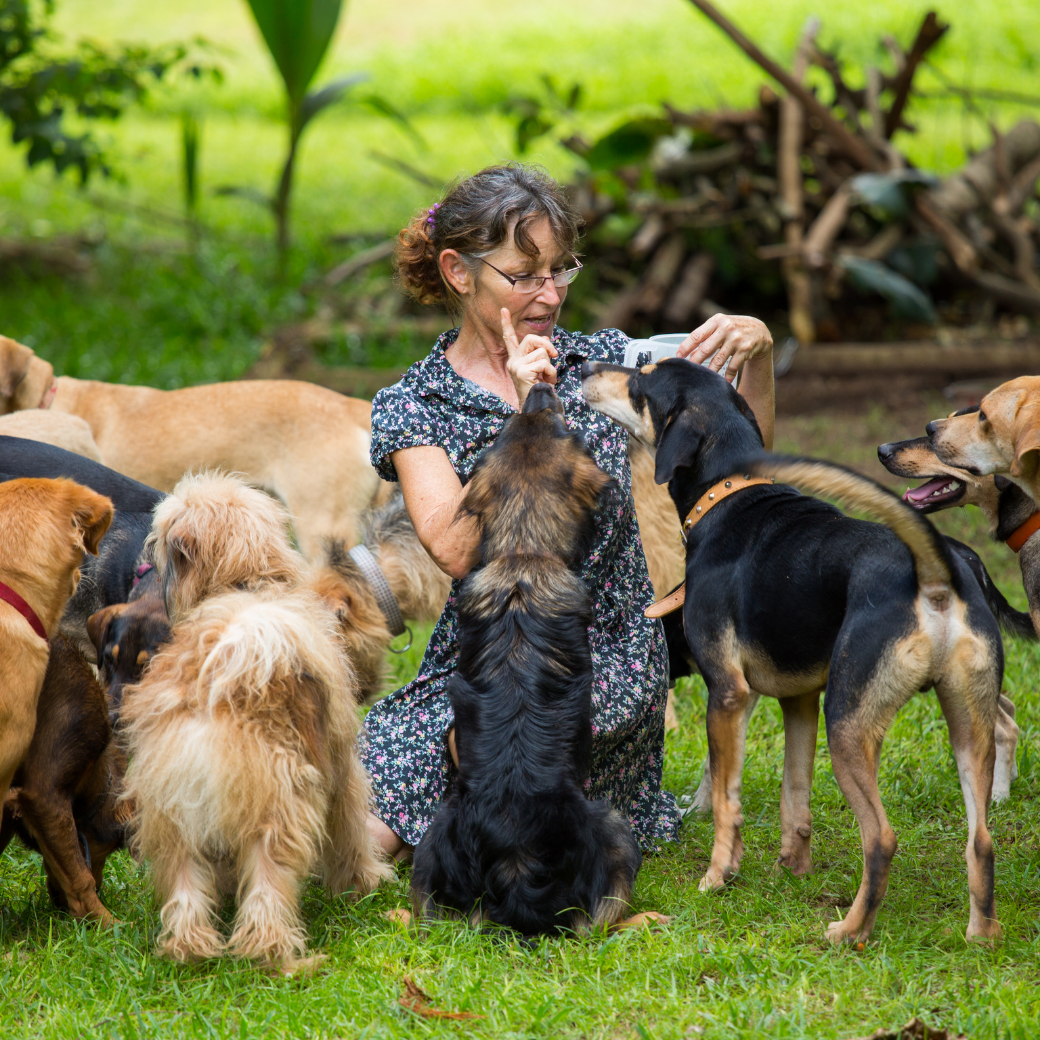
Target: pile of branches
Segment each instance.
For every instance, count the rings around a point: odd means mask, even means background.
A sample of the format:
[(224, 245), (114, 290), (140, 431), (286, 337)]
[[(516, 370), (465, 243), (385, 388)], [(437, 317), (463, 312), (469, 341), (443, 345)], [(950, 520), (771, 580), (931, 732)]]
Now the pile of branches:
[[(1040, 236), (1036, 190), (1040, 171), (1040, 124), (1026, 119), (1004, 134), (991, 125), (993, 144), (943, 182), (915, 168), (892, 142), (897, 131), (914, 131), (906, 119), (918, 69), (949, 28), (929, 11), (908, 48), (886, 37), (893, 71), (866, 68), (863, 87), (850, 86), (837, 56), (818, 46), (819, 22), (806, 24), (790, 70), (778, 65), (706, 0), (691, 0), (779, 85), (761, 88), (757, 107), (738, 111), (682, 111), (666, 106), (660, 118), (633, 121), (593, 144), (574, 137), (563, 143), (585, 156), (590, 169), (571, 188), (588, 226), (586, 274), (573, 288), (584, 327), (619, 327), (632, 334), (687, 330), (714, 310), (748, 310), (788, 326), (798, 341), (883, 339), (896, 326), (931, 332), (935, 323), (967, 324), (993, 317), (994, 309), (1040, 316), (1040, 282), (1035, 259)], [(830, 86), (828, 103), (803, 82), (810, 65), (823, 69)]]

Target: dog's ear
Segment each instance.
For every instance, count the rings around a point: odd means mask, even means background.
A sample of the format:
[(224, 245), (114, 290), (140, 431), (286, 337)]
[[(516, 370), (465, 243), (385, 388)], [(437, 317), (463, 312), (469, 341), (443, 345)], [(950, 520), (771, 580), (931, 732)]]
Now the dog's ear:
[(692, 465), (705, 433), (696, 422), (693, 416), (686, 412), (679, 412), (670, 415), (664, 428), (658, 438), (655, 463), (655, 482), (660, 485), (670, 481), (676, 469)]
[(1040, 401), (1029, 396), (1017, 410), (1013, 427), (1014, 457), (1010, 467), (1011, 476), (1020, 477), (1035, 472), (1040, 460)]
[(126, 610), (127, 603), (110, 605), (90, 615), (86, 624), (88, 634), (95, 648), (99, 667), (104, 657), (104, 648), (107, 642), (109, 628), (113, 620)]
[(97, 555), (100, 541), (109, 528), (114, 516), (114, 508), (110, 499), (84, 487), (78, 487), (76, 503), (73, 516), (73, 521), (80, 534), (84, 549), (92, 555)]
[(18, 386), (25, 378), (28, 373), (34, 354), (31, 349), (5, 336), (0, 336), (0, 397), (9, 399), (13, 397)]

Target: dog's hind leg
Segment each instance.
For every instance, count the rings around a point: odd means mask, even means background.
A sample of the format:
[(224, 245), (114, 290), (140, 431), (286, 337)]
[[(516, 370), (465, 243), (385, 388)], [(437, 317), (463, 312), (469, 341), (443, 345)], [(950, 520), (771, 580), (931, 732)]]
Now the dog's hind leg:
[(812, 818), (810, 803), (819, 716), (819, 692), (796, 697), (781, 698), (780, 703), (783, 713), (785, 736), (785, 747), (783, 781), (781, 797), (781, 819), (782, 837), (778, 865), (797, 875), (812, 873), (812, 864), (810, 843)]
[(45, 861), (48, 877), (61, 890), (69, 911), (76, 918), (93, 918), (103, 925), (111, 925), (114, 919), (98, 898), (94, 877), (85, 860), (71, 807), (57, 792), (49, 791), (41, 794), (24, 787), (19, 796), (19, 809), (23, 820), (33, 836)]
[(738, 871), (744, 848), (741, 832), (742, 822), (740, 795), (748, 716), (747, 707), (750, 691), (743, 673), (737, 670), (728, 670), (720, 675), (705, 675), (709, 690), (707, 728), (712, 781), (712, 801), (715, 836), (710, 865), (699, 885), (701, 892), (720, 888)]
[(995, 755), (993, 728), (998, 689), (976, 676), (974, 683), (957, 681), (962, 676), (955, 676), (936, 684), (936, 691), (949, 731), (963, 794), (968, 822), (968, 837), (965, 854), (967, 864), (970, 902), (970, 914), (966, 938), (998, 938), (1002, 932), (996, 917), (994, 890), (994, 852), (987, 819)]
[[(696, 812), (707, 813), (712, 807), (712, 782), (710, 752), (705, 759), (700, 783), (692, 799), (692, 807)], [(743, 730), (745, 737), (749, 721), (759, 701), (759, 694), (749, 690), (743, 725)]]
[(182, 839), (176, 827), (166, 827), (161, 857), (151, 856), (154, 883), (163, 903), (160, 916), (162, 927), (157, 944), (157, 953), (177, 960), (186, 961), (219, 957), (224, 950), (224, 940), (214, 926), (218, 894), (216, 876), (212, 865), (197, 855), (196, 851)]
[(999, 698), (994, 734), (996, 745), (992, 800), (999, 803), (1010, 795), (1010, 785), (1018, 776), (1016, 753), (1019, 734), (1019, 728), (1015, 721), (1015, 705), (1003, 692)]
[(278, 835), (274, 827), (269, 827), (246, 846), (240, 855), (239, 905), (232, 934), (228, 942), (228, 950), (235, 955), (262, 962), (288, 975), (301, 968), (305, 970), (316, 965), (321, 958), (303, 958), (306, 948), (305, 934), (299, 914), (299, 889), (308, 872), (305, 847)]

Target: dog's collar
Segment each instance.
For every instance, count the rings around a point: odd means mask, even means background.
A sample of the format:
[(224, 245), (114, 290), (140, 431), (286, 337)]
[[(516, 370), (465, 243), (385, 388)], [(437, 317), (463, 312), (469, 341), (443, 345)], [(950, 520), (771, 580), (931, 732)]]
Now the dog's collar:
[(372, 589), (380, 609), (385, 617), (392, 636), (396, 637), (407, 630), (395, 597), (375, 557), (365, 545), (359, 544), (349, 550), (348, 554), (357, 566)]
[(131, 587), (135, 589), (146, 573), (154, 569), (154, 564), (147, 562), (139, 565), (135, 572), (135, 576)]
[[(752, 477), (748, 474), (734, 474), (715, 484), (699, 498), (683, 522), (680, 533), (683, 544), (686, 545), (689, 533), (696, 524), (716, 505), (734, 493), (748, 487), (761, 484), (774, 484), (773, 478), (763, 477)], [(659, 618), (683, 607), (685, 596), (685, 582), (663, 599), (654, 603), (644, 611), (644, 616), (651, 618)]]
[(49, 409), (53, 402), (58, 388), (56, 380), (52, 377), (51, 383), (44, 392), (37, 409)]
[(1006, 544), (1013, 552), (1018, 553), (1025, 544), (1040, 528), (1040, 511), (1036, 511), (1006, 539)]
[(37, 635), (49, 644), (49, 640), (45, 629), (37, 614), (27, 602), (13, 589), (0, 581), (0, 600), (5, 601), (21, 613)]

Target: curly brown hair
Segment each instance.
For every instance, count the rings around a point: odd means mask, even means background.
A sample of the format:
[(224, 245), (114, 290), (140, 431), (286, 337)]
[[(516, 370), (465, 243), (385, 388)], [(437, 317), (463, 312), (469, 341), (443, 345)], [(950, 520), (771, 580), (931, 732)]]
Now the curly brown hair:
[(422, 304), (440, 304), (456, 315), (461, 309), (458, 294), (443, 278), (438, 259), (444, 249), (456, 249), (472, 271), (479, 266), (476, 258), (490, 254), (510, 237), (519, 251), (535, 259), (539, 252), (529, 233), (531, 223), (546, 217), (560, 250), (572, 252), (582, 225), (563, 188), (543, 169), (535, 165), (513, 162), (490, 166), (473, 175), (456, 181), (434, 207), (420, 210), (398, 236), (394, 260), (398, 284), (402, 291)]

